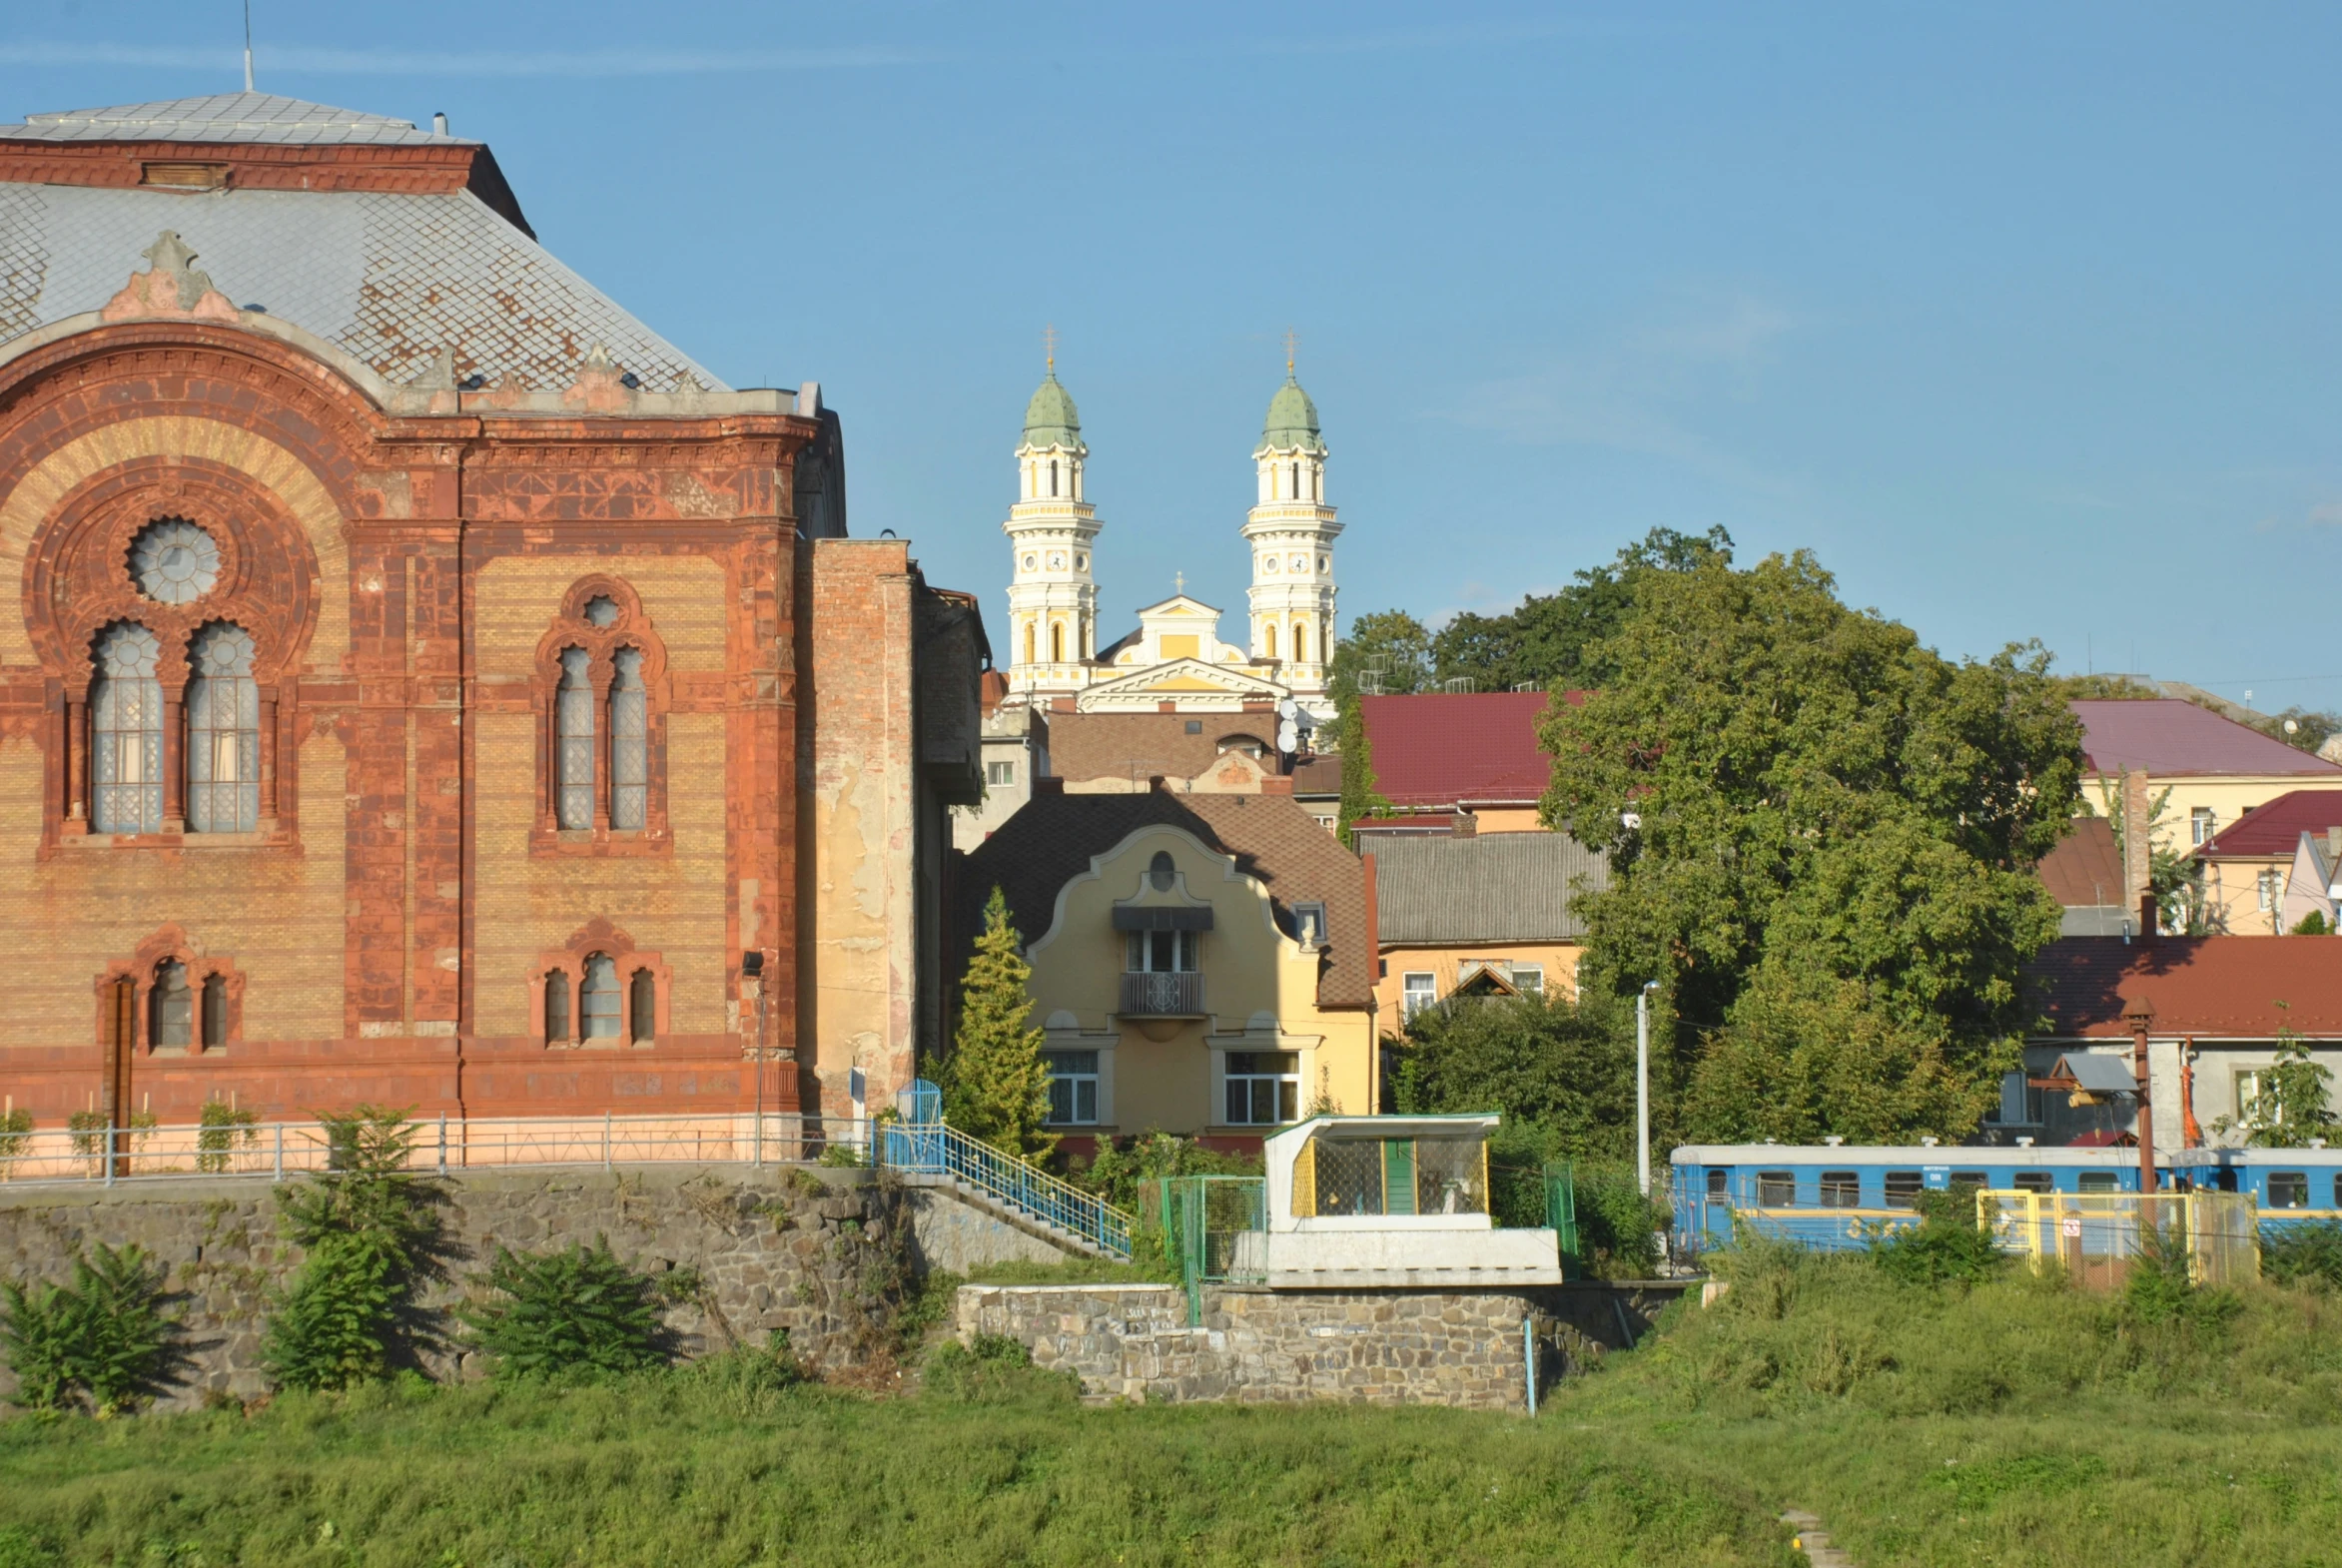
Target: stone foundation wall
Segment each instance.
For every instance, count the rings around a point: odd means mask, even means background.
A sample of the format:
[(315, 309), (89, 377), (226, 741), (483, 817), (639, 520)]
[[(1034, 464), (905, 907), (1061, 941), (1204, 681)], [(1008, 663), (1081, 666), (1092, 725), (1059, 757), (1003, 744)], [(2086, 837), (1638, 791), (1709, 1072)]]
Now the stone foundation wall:
[[(450, 1314), (500, 1244), (517, 1251), (545, 1250), (606, 1236), (617, 1255), (642, 1271), (693, 1268), (702, 1280), (696, 1298), (667, 1312), (682, 1354), (689, 1358), (785, 1329), (800, 1355), (825, 1370), (891, 1368), (891, 1323), (904, 1292), (923, 1269), (1063, 1253), (942, 1190), (909, 1188), (858, 1171), (733, 1167), (477, 1174), (435, 1182), (442, 1237), (441, 1274), (416, 1293), (433, 1336), (409, 1346), (406, 1361), (437, 1379), (477, 1374)], [(182, 1365), (164, 1408), (259, 1394), (270, 1385), (260, 1361), (261, 1335), (271, 1296), (303, 1258), (279, 1233), (277, 1200), (265, 1181), (222, 1178), (80, 1186), (0, 1186), (0, 1278), (64, 1280), (76, 1249), (136, 1242), (168, 1265), (167, 1284), (183, 1322)], [(14, 1376), (0, 1366), (0, 1399), (14, 1392)]]
[(1207, 1290), (1201, 1326), (1188, 1328), (1185, 1292), (1175, 1287), (1133, 1285), (1003, 1287), (970, 1285), (958, 1291), (957, 1324), (964, 1340), (980, 1333), (1008, 1335), (1028, 1345), (1038, 1366), (1078, 1371), (1089, 1394), (1160, 1400), (1291, 1401), (1329, 1399), (1371, 1403), (1424, 1403), (1486, 1408), (1521, 1407), (1526, 1398), (1522, 1321), (1536, 1309), (1522, 1294), (1395, 1290), (1354, 1292)]

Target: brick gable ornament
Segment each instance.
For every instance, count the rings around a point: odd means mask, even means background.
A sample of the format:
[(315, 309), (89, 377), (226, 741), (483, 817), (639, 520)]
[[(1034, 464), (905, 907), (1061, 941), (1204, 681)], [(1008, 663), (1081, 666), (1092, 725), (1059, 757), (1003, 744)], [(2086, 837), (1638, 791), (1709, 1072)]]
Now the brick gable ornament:
[(141, 253), (151, 264), (148, 271), (131, 275), (127, 284), (100, 311), (101, 320), (108, 324), (137, 319), (159, 318), (214, 321), (236, 326), (240, 319), (236, 307), (216, 289), (208, 275), (192, 266), (199, 256), (174, 231), (164, 230), (153, 245)]

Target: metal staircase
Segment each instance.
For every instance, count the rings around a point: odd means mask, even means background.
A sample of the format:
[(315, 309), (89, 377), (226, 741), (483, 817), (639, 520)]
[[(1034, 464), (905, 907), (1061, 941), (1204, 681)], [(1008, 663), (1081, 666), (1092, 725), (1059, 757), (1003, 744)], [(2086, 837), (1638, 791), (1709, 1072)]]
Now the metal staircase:
[(915, 1177), (924, 1176), (1057, 1241), (1090, 1255), (1128, 1261), (1132, 1254), (1132, 1216), (1026, 1161), (985, 1144), (943, 1123), (939, 1089), (922, 1079), (898, 1096), (899, 1120), (881, 1128), (873, 1150), (875, 1164)]

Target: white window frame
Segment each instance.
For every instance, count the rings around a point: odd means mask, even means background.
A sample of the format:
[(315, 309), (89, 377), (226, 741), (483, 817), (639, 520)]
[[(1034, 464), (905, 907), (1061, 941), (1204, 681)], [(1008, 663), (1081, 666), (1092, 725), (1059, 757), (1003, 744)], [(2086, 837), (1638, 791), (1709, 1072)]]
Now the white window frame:
[(1199, 971), (1199, 933), (1192, 930), (1175, 931), (1135, 931), (1127, 933), (1125, 973), (1194, 973)]
[[(1048, 1121), (1049, 1126), (1098, 1126), (1103, 1121), (1104, 1091), (1103, 1053), (1095, 1049), (1045, 1049), (1044, 1059), (1049, 1069), (1051, 1109)], [(1061, 1058), (1085, 1058), (1089, 1060), (1088, 1071), (1061, 1071)], [(1061, 1118), (1059, 1114), (1059, 1084), (1067, 1085), (1066, 1107), (1070, 1114)], [(1088, 1099), (1088, 1116), (1083, 1115), (1085, 1091)]]
[(1013, 787), (1017, 782), (1017, 765), (1015, 759), (995, 759), (986, 762), (986, 782), (988, 787)]
[(1509, 978), (1516, 991), (1525, 996), (1536, 996), (1541, 998), (1544, 994), (1544, 968), (1540, 965), (1515, 965), (1510, 967)]
[[(1437, 1004), (1438, 996), (1436, 972), (1402, 972), (1401, 1007), (1403, 1024), (1424, 1009)], [(1419, 987), (1414, 985), (1418, 981), (1424, 983)]]
[(2190, 813), (2191, 838), (2193, 846), (2200, 847), (2216, 835), (2218, 831), (2216, 813), (2210, 807), (2194, 807)]
[[(1215, 1053), (1218, 1067), (1217, 1110), (1224, 1115), (1230, 1111), (1228, 1096), (1231, 1085), (1246, 1084), (1247, 1104), (1243, 1118), (1229, 1117), (1221, 1125), (1235, 1127), (1272, 1127), (1289, 1125), (1300, 1118), (1301, 1052), (1288, 1050), (1274, 1051), (1231, 1051)], [(1262, 1056), (1282, 1056), (1293, 1063), (1289, 1071), (1264, 1072), (1234, 1070), (1237, 1059), (1252, 1059)], [(1272, 1112), (1282, 1114), (1267, 1122), (1252, 1119), (1258, 1097), (1258, 1085), (1274, 1084)]]
[(2274, 868), (2265, 868), (2258, 873), (2255, 880), (2256, 910), (2265, 913), (2277, 909), (2282, 897), (2282, 874)]

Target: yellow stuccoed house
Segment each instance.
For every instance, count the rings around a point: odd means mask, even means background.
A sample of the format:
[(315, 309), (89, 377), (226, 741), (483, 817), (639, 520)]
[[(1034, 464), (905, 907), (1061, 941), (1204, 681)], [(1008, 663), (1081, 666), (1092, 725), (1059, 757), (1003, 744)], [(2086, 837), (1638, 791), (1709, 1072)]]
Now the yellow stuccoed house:
[(1080, 1157), (1103, 1141), (1157, 1130), (1201, 1138), (1217, 1148), (1255, 1150), (1264, 1135), (1314, 1114), (1371, 1115), (1377, 1108), (1373, 922), (1364, 867), (1288, 795), (1072, 795), (1045, 788), (956, 868), (955, 973), (962, 971), (994, 886), (1004, 892), (1033, 972), (1030, 987), (1052, 1074), (1052, 1125)]

